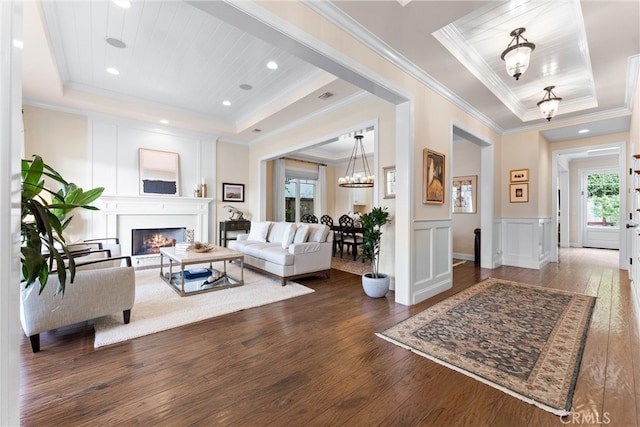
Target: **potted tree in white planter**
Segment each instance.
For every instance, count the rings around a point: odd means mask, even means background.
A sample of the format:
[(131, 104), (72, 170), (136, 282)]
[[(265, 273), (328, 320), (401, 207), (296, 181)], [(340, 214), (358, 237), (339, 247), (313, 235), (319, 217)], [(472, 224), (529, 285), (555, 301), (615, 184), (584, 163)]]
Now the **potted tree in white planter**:
[(364, 229), (363, 242), (361, 249), (362, 259), (371, 261), (371, 273), (365, 273), (362, 277), (363, 288), (366, 294), (371, 297), (376, 298), (384, 297), (389, 289), (390, 277), (385, 274), (379, 273), (379, 261), (380, 245), (382, 233), (381, 228), (390, 221), (387, 207), (374, 207), (371, 211), (366, 213), (361, 216), (361, 224)]

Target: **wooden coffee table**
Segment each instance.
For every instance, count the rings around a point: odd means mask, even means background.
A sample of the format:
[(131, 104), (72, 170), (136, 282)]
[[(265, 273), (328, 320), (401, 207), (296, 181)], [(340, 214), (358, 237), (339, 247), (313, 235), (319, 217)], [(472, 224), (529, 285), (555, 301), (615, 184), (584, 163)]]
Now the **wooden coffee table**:
[[(205, 252), (183, 251), (176, 251), (175, 247), (160, 248), (160, 255), (161, 259), (160, 272), (161, 278), (181, 296), (185, 296), (244, 285), (244, 254), (221, 246), (215, 246), (211, 251)], [(185, 279), (185, 266), (209, 263), (208, 269), (211, 274), (219, 278), (211, 283), (207, 283), (207, 277), (191, 280)], [(240, 266), (240, 278), (231, 277), (227, 273), (227, 262), (236, 261)], [(211, 265), (215, 262), (222, 262), (222, 270), (217, 270)], [(164, 271), (164, 257), (169, 259), (168, 272)]]

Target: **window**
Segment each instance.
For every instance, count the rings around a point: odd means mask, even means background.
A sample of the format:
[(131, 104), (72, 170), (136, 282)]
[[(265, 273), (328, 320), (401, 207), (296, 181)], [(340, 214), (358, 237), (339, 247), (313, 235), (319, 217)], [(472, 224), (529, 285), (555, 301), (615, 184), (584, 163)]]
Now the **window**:
[(617, 228), (619, 225), (619, 204), (620, 200), (619, 193), (619, 176), (618, 172), (606, 172), (604, 173), (591, 173), (586, 176), (586, 194), (587, 226), (607, 226)]
[(303, 214), (314, 214), (314, 205), (316, 180), (295, 178), (287, 177), (285, 188), (285, 220), (288, 222), (299, 222)]

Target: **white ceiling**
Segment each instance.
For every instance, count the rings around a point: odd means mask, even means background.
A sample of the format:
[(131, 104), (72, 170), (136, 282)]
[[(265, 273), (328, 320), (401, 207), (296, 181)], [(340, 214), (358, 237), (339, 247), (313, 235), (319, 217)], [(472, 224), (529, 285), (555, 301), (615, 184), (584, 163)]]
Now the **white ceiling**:
[[(315, 65), (298, 58), (294, 43), (277, 42), (278, 47), (254, 37), (260, 24), (248, 15), (234, 21), (224, 12), (225, 3), (133, 0), (131, 9), (121, 9), (108, 0), (25, 2), (24, 51), (24, 95), (27, 102), (52, 104), (130, 117), (155, 123), (166, 118), (171, 126), (210, 134), (237, 141), (249, 142), (314, 112), (345, 101), (369, 87), (359, 79), (342, 80), (319, 67), (333, 72), (329, 61), (316, 61)], [(608, 132), (628, 131), (632, 91), (638, 75), (640, 5), (639, 1), (571, 0), (556, 1), (520, 0), (510, 2), (480, 1), (412, 1), (404, 6), (395, 1), (313, 1), (305, 3), (385, 54), (443, 95), (503, 134), (533, 127), (544, 130), (548, 123), (537, 114), (536, 103), (542, 98), (544, 86), (555, 85), (554, 93), (564, 99), (551, 126), (578, 119), (590, 125), (593, 136), (601, 126)], [(499, 55), (511, 40), (509, 33), (517, 27), (526, 27), (525, 37), (536, 45), (529, 70), (518, 81), (507, 75)], [(578, 137), (573, 128), (544, 131), (551, 141)], [(127, 47), (121, 50), (106, 43), (109, 36), (123, 41)], [(111, 65), (121, 71), (118, 76), (109, 75), (104, 70)], [(265, 67), (270, 59), (279, 63), (277, 71)], [(326, 91), (334, 95), (326, 99), (317, 98)], [(252, 85), (252, 90), (239, 89), (242, 84)], [(222, 100), (231, 100), (231, 106), (222, 106)]]

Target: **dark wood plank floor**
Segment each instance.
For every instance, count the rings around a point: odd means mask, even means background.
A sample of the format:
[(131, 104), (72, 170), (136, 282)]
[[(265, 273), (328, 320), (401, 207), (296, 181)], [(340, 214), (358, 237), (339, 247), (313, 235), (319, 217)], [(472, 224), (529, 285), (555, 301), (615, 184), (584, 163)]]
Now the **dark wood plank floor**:
[[(128, 425), (323, 426), (539, 426), (588, 425), (637, 426), (640, 394), (639, 335), (632, 312), (628, 274), (617, 269), (618, 252), (586, 249), (562, 250), (559, 263), (550, 264), (541, 271), (507, 267), (490, 270), (478, 269), (471, 261), (454, 268), (454, 289), (411, 308), (395, 304), (391, 293), (384, 299), (370, 299), (362, 293), (359, 276), (332, 269), (331, 279), (317, 278), (299, 280), (317, 292), (289, 300), (220, 317), (99, 349), (93, 350), (93, 329), (89, 323), (42, 334), (42, 352), (32, 355), (27, 337), (21, 343), (21, 421), (24, 426)], [(490, 276), (590, 294), (598, 296), (573, 401), (575, 415), (563, 420), (540, 409), (376, 337), (374, 333), (387, 328), (454, 293)]]

